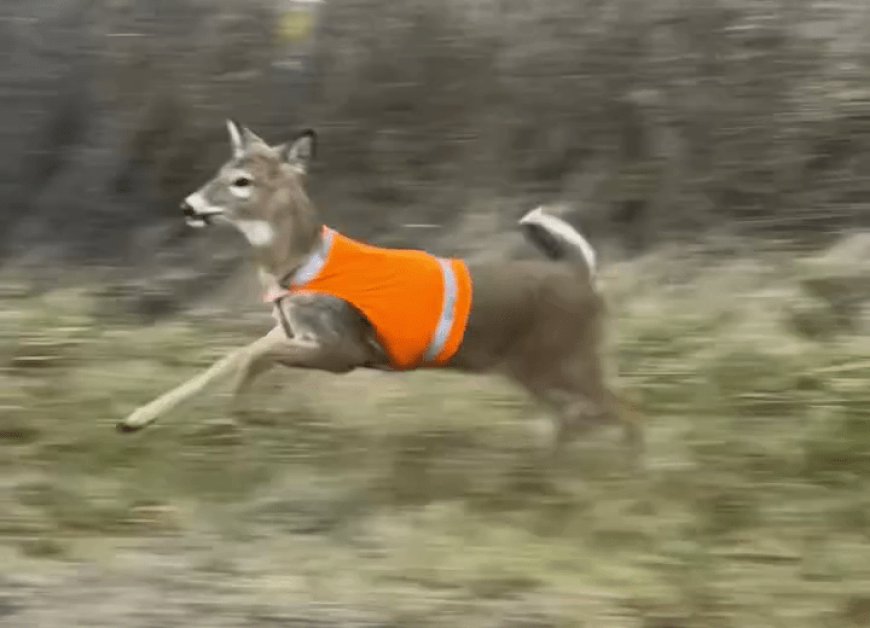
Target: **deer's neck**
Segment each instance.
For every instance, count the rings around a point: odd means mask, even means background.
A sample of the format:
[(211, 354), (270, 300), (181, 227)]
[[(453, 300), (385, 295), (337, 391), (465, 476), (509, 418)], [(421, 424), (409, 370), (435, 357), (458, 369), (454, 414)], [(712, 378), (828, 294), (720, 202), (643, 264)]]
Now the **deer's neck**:
[(239, 225), (254, 248), (254, 254), (263, 287), (268, 290), (272, 289), (283, 283), (319, 249), (322, 243), (323, 231), (323, 223), (312, 207), (307, 207), (302, 212), (298, 207), (291, 210), (273, 213), (273, 218), (257, 226), (247, 225)]

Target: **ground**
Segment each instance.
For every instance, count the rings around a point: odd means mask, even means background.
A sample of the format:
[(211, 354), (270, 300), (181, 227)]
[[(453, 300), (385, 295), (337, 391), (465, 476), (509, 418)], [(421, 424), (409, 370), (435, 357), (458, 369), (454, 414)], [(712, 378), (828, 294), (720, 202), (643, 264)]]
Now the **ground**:
[(0, 627), (280, 626), (688, 628), (870, 626), (870, 337), (867, 333), (867, 240), (855, 237), (824, 255), (753, 251), (751, 256), (667, 252), (607, 268), (603, 282), (612, 310), (610, 356), (621, 390), (647, 417), (647, 456), (639, 473), (625, 462), (617, 431), (604, 431), (569, 449), (565, 460), (547, 460), (531, 420), (538, 410), (503, 381), (430, 372), (403, 375), (361, 372), (343, 376), (277, 370), (262, 380), (250, 411), (240, 422), (229, 416), (225, 387), (177, 410), (152, 428), (131, 436), (114, 432), (115, 420), (256, 333), (253, 328), (216, 317), (184, 316), (150, 326), (106, 316), (106, 305), (85, 286), (36, 295), (20, 278), (4, 281), (0, 310)]

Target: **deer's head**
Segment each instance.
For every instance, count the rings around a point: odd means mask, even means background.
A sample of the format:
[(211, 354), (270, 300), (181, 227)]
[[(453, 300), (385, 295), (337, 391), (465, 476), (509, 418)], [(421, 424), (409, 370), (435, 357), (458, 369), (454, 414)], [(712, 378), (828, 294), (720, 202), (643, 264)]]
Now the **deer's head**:
[(213, 178), (180, 204), (187, 224), (193, 227), (204, 227), (216, 221), (228, 222), (237, 227), (255, 247), (265, 247), (271, 244), (278, 229), (296, 221), (310, 224), (314, 210), (305, 191), (305, 177), (316, 146), (316, 136), (312, 130), (305, 130), (290, 142), (272, 147), (247, 128), (229, 119), (227, 123), (233, 155), (217, 172)]

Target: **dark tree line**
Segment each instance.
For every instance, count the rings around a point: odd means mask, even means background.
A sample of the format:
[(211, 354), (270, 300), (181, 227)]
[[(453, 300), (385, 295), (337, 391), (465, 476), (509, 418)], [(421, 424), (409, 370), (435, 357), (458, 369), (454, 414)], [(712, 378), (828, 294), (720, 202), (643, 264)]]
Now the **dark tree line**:
[(5, 0), (0, 15), (0, 242), (6, 260), (26, 254), (143, 268), (142, 259), (209, 268), (234, 260), (238, 243), (226, 236), (218, 250), (182, 229), (176, 202), (227, 155), (222, 119), (231, 113), (276, 139), (303, 125), (320, 128), (322, 152), (312, 186), (335, 223), (364, 237), (407, 243), (428, 237), (426, 231), (402, 231), (403, 223), (435, 223), (462, 234), (471, 216), (486, 216), (492, 229), (505, 229), (533, 201), (566, 201), (589, 227), (637, 249), (670, 237), (696, 237), (711, 228), (782, 237), (832, 234), (867, 224), (870, 172), (870, 6), (862, 0), (823, 3), (809, 0), (555, 0), (533, 3), (520, 0), (329, 0), (320, 8), (313, 38), (299, 45), (299, 65), (283, 63), (290, 47), (276, 35), (281, 16), (276, 1), (111, 0)]

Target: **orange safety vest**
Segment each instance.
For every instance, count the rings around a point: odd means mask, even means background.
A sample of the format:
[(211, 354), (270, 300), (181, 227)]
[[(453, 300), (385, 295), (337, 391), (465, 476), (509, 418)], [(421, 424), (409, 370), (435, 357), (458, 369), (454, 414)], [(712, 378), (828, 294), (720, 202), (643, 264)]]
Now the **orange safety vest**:
[(442, 259), (421, 250), (404, 250), (375, 247), (349, 238), (325, 226), (321, 245), (301, 267), (293, 273), (288, 290), (291, 294), (307, 291), (323, 293), (343, 299), (359, 310), (371, 324), (394, 369), (401, 370), (445, 365), (457, 352), (463, 340), (472, 301), (472, 282), (466, 263), (459, 259)]

